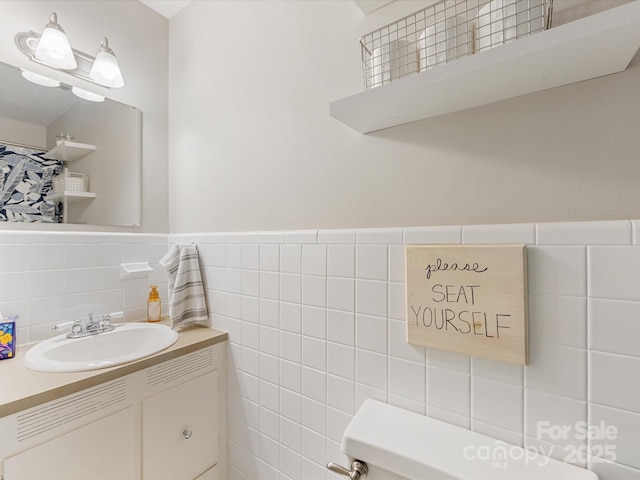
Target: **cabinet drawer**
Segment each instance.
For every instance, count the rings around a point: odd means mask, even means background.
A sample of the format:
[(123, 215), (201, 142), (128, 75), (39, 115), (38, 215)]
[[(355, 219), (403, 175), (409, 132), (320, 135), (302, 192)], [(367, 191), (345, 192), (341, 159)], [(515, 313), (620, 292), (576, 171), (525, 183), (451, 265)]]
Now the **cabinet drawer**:
[(214, 371), (143, 400), (142, 405), (142, 464), (143, 480), (192, 480), (198, 474), (218, 461), (218, 395), (218, 372)]
[(138, 439), (134, 427), (136, 419), (133, 406), (121, 411), (13, 456), (4, 461), (4, 480), (36, 479), (61, 480), (138, 479), (139, 475)]

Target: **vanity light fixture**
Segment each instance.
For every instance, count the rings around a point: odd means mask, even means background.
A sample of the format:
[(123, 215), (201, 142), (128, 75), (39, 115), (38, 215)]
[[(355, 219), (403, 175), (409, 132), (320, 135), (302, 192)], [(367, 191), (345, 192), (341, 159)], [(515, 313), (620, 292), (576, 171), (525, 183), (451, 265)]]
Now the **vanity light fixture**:
[(50, 78), (21, 68), (21, 73), (22, 77), (31, 82), (42, 86), (49, 87), (58, 87), (62, 84), (58, 81)]
[(104, 37), (101, 43), (100, 49), (97, 54), (89, 75), (95, 82), (105, 86), (117, 88), (124, 86), (124, 82), (113, 50), (109, 47), (107, 37)]
[(45, 27), (35, 51), (35, 57), (43, 63), (54, 68), (66, 70), (72, 70), (77, 68), (77, 63), (72, 51), (70, 44), (64, 30), (57, 21), (57, 14), (52, 12), (49, 19), (49, 23)]
[[(87, 54), (70, 47), (68, 40), (62, 28), (57, 22), (57, 14), (53, 12), (47, 25), (41, 35), (33, 31), (17, 33), (15, 37), (15, 43), (19, 50), (33, 61), (70, 74), (74, 76), (108, 88), (118, 88), (124, 86), (124, 81), (113, 50), (109, 47), (108, 40), (104, 37), (96, 57)], [(63, 53), (67, 48), (73, 63), (67, 59)]]

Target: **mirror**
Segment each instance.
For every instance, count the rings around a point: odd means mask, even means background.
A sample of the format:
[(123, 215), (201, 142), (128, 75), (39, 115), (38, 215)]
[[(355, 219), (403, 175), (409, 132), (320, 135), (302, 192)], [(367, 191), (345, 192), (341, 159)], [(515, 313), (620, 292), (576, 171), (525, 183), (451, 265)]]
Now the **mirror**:
[(0, 222), (37, 222), (124, 226), (140, 226), (141, 204), (141, 114), (139, 109), (109, 99), (99, 102), (85, 100), (72, 93), (72, 86), (63, 84), (57, 87), (47, 87), (27, 81), (16, 67), (0, 62), (0, 176)]

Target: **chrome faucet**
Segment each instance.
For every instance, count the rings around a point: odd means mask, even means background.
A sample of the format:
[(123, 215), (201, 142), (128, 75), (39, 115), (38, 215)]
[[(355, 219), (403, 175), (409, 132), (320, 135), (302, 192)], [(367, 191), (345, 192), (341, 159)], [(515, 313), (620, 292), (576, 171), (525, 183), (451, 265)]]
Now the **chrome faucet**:
[(99, 320), (94, 320), (94, 313), (88, 313), (89, 320), (83, 328), (82, 321), (78, 319), (72, 322), (66, 322), (52, 326), (54, 331), (72, 324), (71, 332), (67, 334), (67, 338), (80, 338), (88, 336), (95, 335), (113, 330), (115, 329), (115, 326), (111, 324), (111, 317), (118, 316), (119, 312), (106, 314)]
[(101, 333), (105, 331), (110, 325), (110, 319), (106, 314), (102, 319), (98, 321), (94, 321), (93, 313), (88, 313), (89, 321), (84, 328), (85, 332), (92, 333)]

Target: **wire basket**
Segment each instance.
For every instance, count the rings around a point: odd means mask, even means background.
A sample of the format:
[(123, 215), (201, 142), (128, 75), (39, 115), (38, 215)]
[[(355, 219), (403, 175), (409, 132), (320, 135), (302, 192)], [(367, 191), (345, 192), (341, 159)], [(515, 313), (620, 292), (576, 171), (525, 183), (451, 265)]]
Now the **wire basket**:
[(65, 191), (70, 192), (88, 192), (88, 180), (89, 178), (87, 174), (69, 172), (66, 168), (63, 174), (53, 178), (53, 194), (60, 194)]
[(550, 28), (551, 24), (553, 0), (444, 0), (365, 35), (360, 39), (365, 87), (370, 89), (410, 75), (424, 71)]

